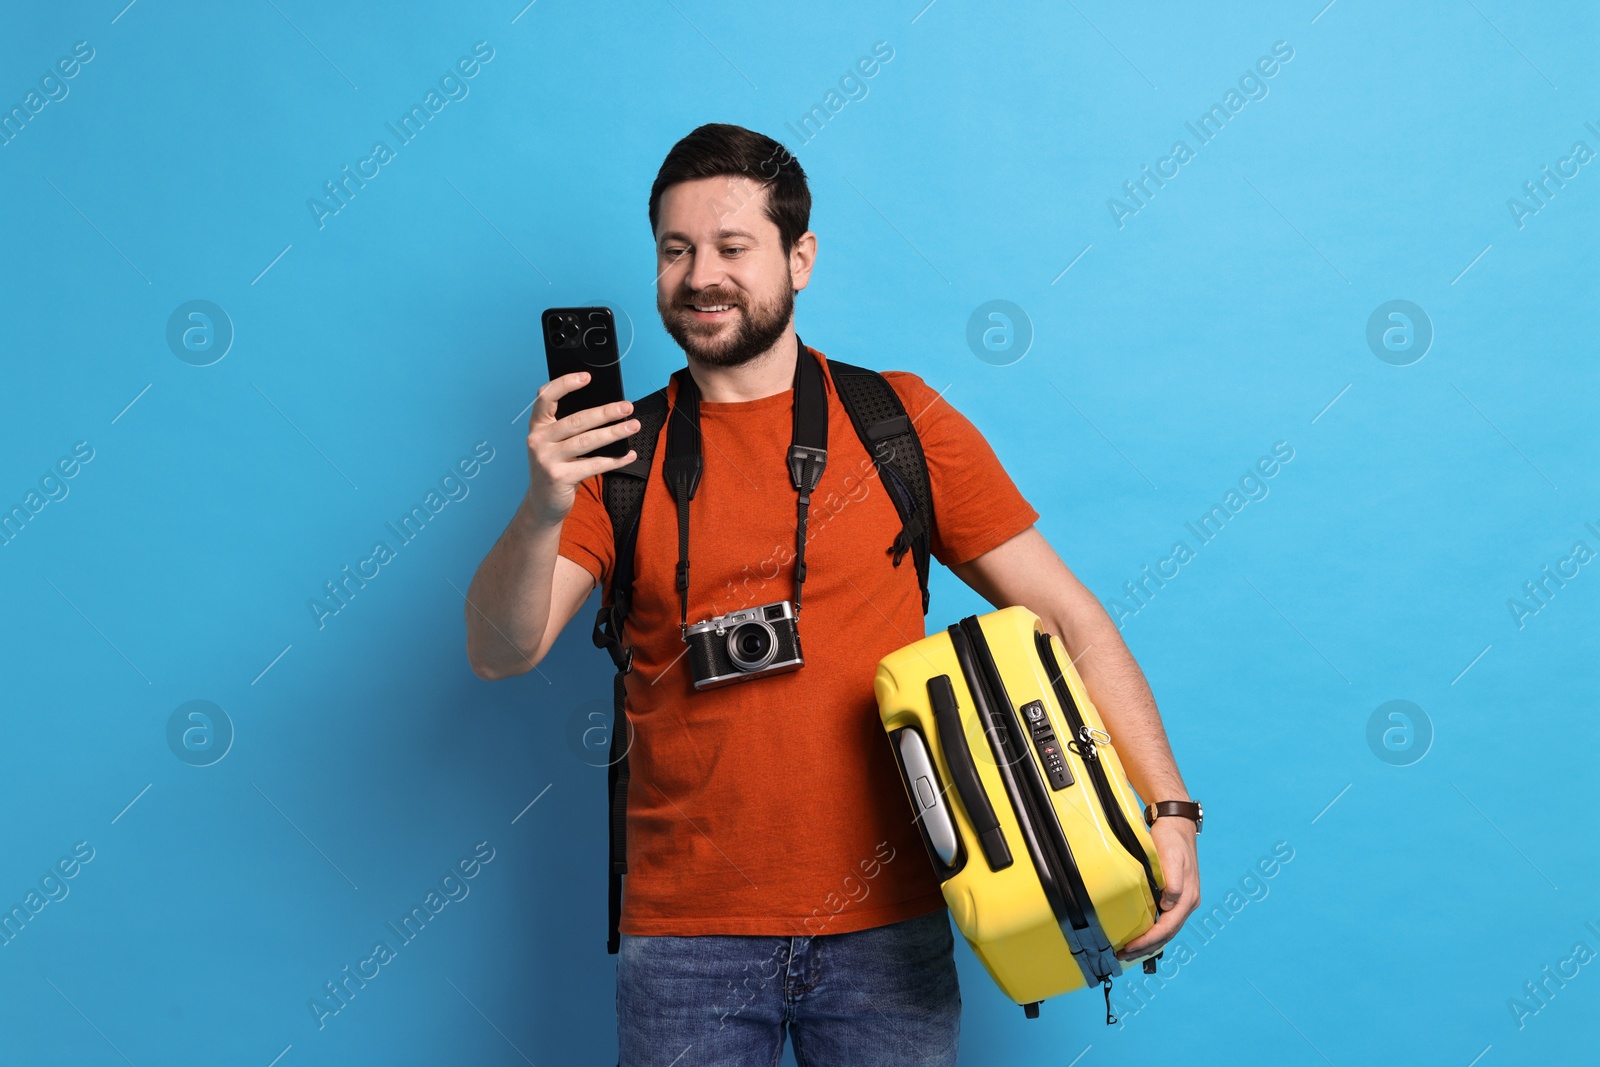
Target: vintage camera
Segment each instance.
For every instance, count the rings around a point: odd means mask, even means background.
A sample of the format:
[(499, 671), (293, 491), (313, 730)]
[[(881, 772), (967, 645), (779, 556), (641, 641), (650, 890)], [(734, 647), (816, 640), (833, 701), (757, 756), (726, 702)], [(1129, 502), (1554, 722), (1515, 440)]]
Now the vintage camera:
[(785, 600), (736, 611), (687, 626), (684, 631), (684, 638), (689, 647), (689, 658), (694, 687), (698, 691), (798, 669), (803, 663), (795, 613), (792, 602)]

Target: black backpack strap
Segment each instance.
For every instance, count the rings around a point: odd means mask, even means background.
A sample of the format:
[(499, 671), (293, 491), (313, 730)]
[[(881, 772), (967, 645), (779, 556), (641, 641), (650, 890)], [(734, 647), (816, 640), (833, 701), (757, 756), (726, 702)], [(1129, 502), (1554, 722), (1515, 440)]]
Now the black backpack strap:
[(631, 415), (641, 426), (627, 441), (636, 454), (635, 461), (602, 475), (602, 497), (613, 528), (614, 560), (611, 586), (596, 616), (592, 638), (594, 644), (607, 650), (617, 668), (614, 683), (614, 713), (608, 763), (608, 953), (618, 953), (622, 876), (626, 871), (626, 827), (627, 795), (630, 776), (627, 757), (631, 742), (625, 708), (625, 676), (632, 668), (632, 648), (623, 644), (623, 625), (631, 607), (634, 573), (634, 552), (640, 512), (655, 449), (668, 412), (665, 388), (636, 401)]
[(897, 567), (908, 550), (912, 551), (922, 597), (922, 609), (925, 616), (929, 606), (929, 568), (931, 534), (934, 518), (932, 493), (926, 459), (912, 421), (889, 381), (876, 371), (829, 359), (826, 366), (863, 445), (878, 467), (904, 525), (889, 549)]

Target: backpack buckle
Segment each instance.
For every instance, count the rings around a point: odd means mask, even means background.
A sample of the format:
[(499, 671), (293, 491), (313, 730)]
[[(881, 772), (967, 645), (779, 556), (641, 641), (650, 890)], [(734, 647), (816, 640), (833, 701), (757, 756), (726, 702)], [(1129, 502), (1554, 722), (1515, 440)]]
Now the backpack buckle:
[(622, 645), (622, 621), (616, 605), (602, 605), (597, 613), (592, 633), (592, 641), (595, 646), (606, 650), (621, 674), (631, 672), (633, 653), (633, 647)]
[(876, 462), (880, 465), (886, 466), (892, 463), (896, 455), (895, 439), (912, 431), (911, 419), (904, 415), (899, 415), (874, 423), (866, 428), (866, 435), (871, 444), (871, 451)]

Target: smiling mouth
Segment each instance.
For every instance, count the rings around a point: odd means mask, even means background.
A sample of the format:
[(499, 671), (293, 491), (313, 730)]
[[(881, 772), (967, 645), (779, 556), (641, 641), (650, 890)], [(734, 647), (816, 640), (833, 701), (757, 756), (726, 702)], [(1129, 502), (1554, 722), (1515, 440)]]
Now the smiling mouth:
[(729, 304), (688, 304), (686, 306), (698, 321), (716, 321), (737, 309), (737, 305)]

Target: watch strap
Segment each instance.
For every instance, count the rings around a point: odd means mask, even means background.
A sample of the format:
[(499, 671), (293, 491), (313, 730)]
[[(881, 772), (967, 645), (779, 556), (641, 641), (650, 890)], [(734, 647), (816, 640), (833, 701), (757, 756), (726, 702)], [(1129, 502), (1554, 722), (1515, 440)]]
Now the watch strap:
[(1167, 816), (1180, 816), (1195, 821), (1198, 834), (1202, 825), (1203, 813), (1201, 805), (1197, 802), (1187, 801), (1158, 801), (1146, 807), (1144, 815), (1147, 826), (1152, 826), (1156, 818)]

